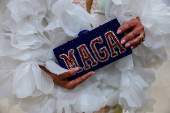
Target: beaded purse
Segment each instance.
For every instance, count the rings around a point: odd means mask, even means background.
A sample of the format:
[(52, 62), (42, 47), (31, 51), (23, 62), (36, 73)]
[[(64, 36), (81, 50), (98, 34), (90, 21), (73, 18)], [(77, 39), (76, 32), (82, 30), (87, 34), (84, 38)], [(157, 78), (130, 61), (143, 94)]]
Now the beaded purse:
[(53, 50), (56, 57), (60, 66), (66, 69), (72, 68), (74, 67), (78, 67), (80, 68), (79, 72), (75, 75), (67, 79), (69, 80), (73, 80), (85, 74), (90, 71), (94, 71), (105, 66), (122, 58), (130, 54), (132, 54), (132, 50), (129, 48), (125, 48), (125, 46), (120, 44), (120, 40), (124, 37), (124, 34), (117, 35), (117, 30), (120, 26), (120, 25), (117, 19), (115, 19), (96, 28), (91, 31), (89, 31), (85, 30), (80, 32), (78, 37), (58, 47)]

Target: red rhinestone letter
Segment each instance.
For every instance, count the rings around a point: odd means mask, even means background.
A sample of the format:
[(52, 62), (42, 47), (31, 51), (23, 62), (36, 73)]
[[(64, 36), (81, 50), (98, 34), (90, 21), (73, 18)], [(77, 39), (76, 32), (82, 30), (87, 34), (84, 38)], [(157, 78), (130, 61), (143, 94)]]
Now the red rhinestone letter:
[(86, 70), (90, 68), (90, 65), (88, 65), (87, 61), (91, 61), (91, 65), (94, 66), (95, 66), (99, 63), (96, 62), (88, 49), (84, 43), (83, 45), (81, 45), (77, 48), (80, 54), (80, 56), (85, 67), (83, 68)]
[(74, 55), (74, 51), (72, 48), (68, 53), (68, 57), (66, 54), (62, 54), (61, 53), (60, 58), (62, 58), (66, 64), (68, 69), (72, 68), (76, 66), (77, 68), (78, 66), (80, 70), (78, 71), (80, 72), (84, 69), (80, 68), (80, 67)]
[(126, 49), (121, 45), (116, 36), (112, 31), (110, 31), (106, 33), (105, 36), (106, 39), (108, 44), (111, 51), (111, 57), (115, 57), (119, 54), (115, 51), (115, 47), (117, 47), (118, 48), (120, 53), (122, 53), (126, 51)]
[[(92, 51), (93, 49), (93, 52), (98, 60), (98, 61), (103, 62), (107, 61), (109, 57), (109, 53), (106, 47), (101, 48), (99, 51), (98, 53), (98, 51), (95, 45), (97, 43), (102, 44), (103, 42), (102, 38), (101, 37), (97, 37), (99, 38), (94, 38), (96, 39), (92, 40), (91, 45), (90, 44)], [(104, 53), (104, 57), (101, 57), (99, 53), (100, 51), (100, 53)]]

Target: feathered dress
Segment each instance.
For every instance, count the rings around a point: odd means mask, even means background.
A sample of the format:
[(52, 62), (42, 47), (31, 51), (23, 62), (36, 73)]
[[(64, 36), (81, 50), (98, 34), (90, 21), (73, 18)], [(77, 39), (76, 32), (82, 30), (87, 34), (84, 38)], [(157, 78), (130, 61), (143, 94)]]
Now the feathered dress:
[(165, 50), (170, 47), (170, 9), (160, 0), (107, 0), (105, 7), (106, 22), (117, 17), (121, 25), (137, 17), (139, 17), (145, 28), (146, 40), (140, 46), (133, 50), (133, 54), (128, 56), (101, 69), (96, 71), (96, 74), (92, 76), (72, 90), (69, 90), (61, 87), (54, 84), (52, 79), (49, 75), (39, 68), (39, 65), (44, 66), (53, 73), (60, 74), (67, 71), (59, 66), (53, 52), (54, 48), (65, 43), (70, 40), (76, 38), (78, 33), (82, 30), (86, 29), (91, 30), (90, 23), (95, 27), (99, 26), (94, 17), (89, 14), (80, 6), (72, 3), (72, 0), (1, 0), (0, 3), (0, 98), (2, 99), (8, 97), (10, 105), (14, 105), (18, 104), (24, 111), (31, 113), (83, 113), (81, 112), (92, 113), (107, 105), (112, 107), (118, 104), (126, 111), (128, 110), (131, 113), (145, 113), (153, 110), (153, 105), (155, 101), (150, 94), (150, 87), (155, 79), (155, 74), (153, 69), (159, 68), (164, 61), (169, 61), (170, 59), (169, 55)]

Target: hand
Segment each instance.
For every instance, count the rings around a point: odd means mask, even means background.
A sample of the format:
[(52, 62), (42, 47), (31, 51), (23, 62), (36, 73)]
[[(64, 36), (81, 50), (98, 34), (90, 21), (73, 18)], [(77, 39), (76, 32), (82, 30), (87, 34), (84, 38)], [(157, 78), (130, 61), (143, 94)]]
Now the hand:
[(54, 84), (61, 86), (68, 89), (74, 89), (75, 87), (83, 82), (92, 75), (96, 73), (92, 71), (74, 80), (70, 81), (67, 80), (67, 78), (72, 76), (76, 74), (79, 70), (79, 69), (78, 67), (69, 69), (69, 71), (59, 75), (51, 73), (51, 72), (44, 67), (43, 66), (39, 66), (40, 68), (52, 77)]
[(127, 48), (131, 47), (131, 49), (133, 49), (140, 45), (142, 42), (143, 40), (144, 42), (145, 34), (144, 27), (138, 18), (134, 19), (128, 22), (123, 25), (118, 29), (117, 34), (121, 34), (126, 32), (130, 30), (130, 32), (125, 36), (121, 39), (121, 44), (125, 44), (126, 49)]

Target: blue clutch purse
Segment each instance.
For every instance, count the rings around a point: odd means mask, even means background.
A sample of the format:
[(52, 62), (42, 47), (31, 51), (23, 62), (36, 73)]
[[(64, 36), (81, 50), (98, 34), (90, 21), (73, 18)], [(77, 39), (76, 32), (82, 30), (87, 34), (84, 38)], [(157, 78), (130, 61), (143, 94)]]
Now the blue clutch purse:
[(130, 54), (132, 54), (132, 50), (129, 48), (125, 48), (125, 46), (120, 44), (120, 40), (124, 37), (124, 34), (117, 35), (117, 30), (120, 26), (120, 25), (117, 19), (114, 19), (90, 31), (85, 30), (80, 32), (78, 37), (58, 47), (53, 50), (56, 57), (60, 66), (66, 69), (72, 68), (74, 67), (78, 67), (80, 68), (79, 72), (75, 75), (73, 76), (68, 78), (68, 80), (73, 80), (85, 74), (90, 71), (94, 71), (107, 65), (124, 57)]

